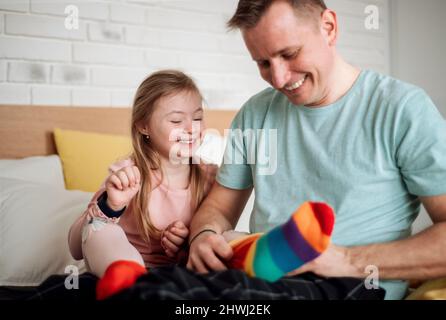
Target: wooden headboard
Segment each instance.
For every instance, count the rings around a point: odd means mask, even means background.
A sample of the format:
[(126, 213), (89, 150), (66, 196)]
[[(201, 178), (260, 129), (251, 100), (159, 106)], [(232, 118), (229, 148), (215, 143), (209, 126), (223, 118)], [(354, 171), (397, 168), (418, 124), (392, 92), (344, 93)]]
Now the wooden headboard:
[[(131, 108), (95, 107), (40, 106), (18, 105), (0, 105), (0, 158), (20, 158), (38, 155), (48, 155), (57, 153), (54, 142), (53, 133), (54, 128), (58, 128), (102, 133), (129, 135), (130, 130)], [(207, 128), (213, 128), (219, 130), (222, 135), (224, 130), (228, 127), (237, 112), (232, 110), (205, 110), (205, 117)]]

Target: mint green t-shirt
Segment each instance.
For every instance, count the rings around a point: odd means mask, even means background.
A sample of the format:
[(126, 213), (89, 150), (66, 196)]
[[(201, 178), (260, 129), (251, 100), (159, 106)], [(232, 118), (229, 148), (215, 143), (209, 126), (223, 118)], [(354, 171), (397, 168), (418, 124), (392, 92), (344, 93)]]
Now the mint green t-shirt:
[[(233, 189), (244, 189), (254, 186), (255, 201), (250, 220), (250, 232), (265, 232), (286, 221), (295, 210), (305, 201), (322, 201), (331, 205), (337, 214), (332, 239), (333, 244), (343, 246), (354, 246), (385, 242), (406, 238), (411, 235), (411, 225), (419, 213), (420, 203), (418, 196), (430, 196), (446, 194), (446, 123), (431, 100), (423, 90), (392, 78), (368, 70), (362, 72), (350, 90), (335, 103), (321, 108), (314, 108), (293, 105), (283, 94), (271, 88), (266, 89), (253, 97), (243, 106), (232, 123), (232, 130), (229, 136), (223, 164), (217, 176), (217, 181), (223, 186)], [(378, 282), (386, 291), (386, 299), (401, 299), (406, 293), (407, 283), (399, 280), (386, 281), (382, 280)]]

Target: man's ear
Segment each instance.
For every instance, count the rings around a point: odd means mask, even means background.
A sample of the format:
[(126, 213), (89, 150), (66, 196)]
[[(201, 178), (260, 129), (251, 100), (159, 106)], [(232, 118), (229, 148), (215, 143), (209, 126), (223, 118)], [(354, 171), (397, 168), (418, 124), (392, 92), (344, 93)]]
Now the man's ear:
[(331, 10), (327, 9), (321, 14), (321, 31), (326, 41), (329, 46), (335, 46), (337, 41), (338, 33), (338, 29), (337, 16), (335, 12)]

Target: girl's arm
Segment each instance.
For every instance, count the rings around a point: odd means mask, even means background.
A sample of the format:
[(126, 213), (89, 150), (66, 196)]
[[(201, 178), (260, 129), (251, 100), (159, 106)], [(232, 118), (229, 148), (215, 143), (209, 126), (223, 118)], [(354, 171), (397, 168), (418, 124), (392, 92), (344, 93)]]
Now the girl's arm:
[[(109, 177), (114, 173), (127, 166), (133, 165), (133, 161), (127, 159), (110, 165), (109, 170), (110, 175), (106, 178), (100, 189), (95, 193), (93, 197), (89, 203), (87, 208), (81, 216), (74, 222), (69, 231), (68, 237), (68, 241), (70, 252), (74, 259), (79, 260), (83, 259), (82, 246), (82, 230), (86, 222), (90, 219), (94, 217), (99, 217), (113, 221), (111, 214), (105, 215), (98, 205), (98, 200), (103, 194), (106, 190), (105, 184)], [(104, 205), (100, 206), (104, 209), (108, 209)], [(106, 211), (110, 211), (110, 209)]]

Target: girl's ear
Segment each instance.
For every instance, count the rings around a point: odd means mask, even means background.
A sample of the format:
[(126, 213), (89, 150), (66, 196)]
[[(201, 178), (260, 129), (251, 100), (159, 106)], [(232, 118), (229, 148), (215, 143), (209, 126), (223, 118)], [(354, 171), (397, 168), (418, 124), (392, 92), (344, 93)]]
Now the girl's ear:
[(149, 129), (147, 125), (136, 124), (136, 127), (139, 133), (141, 133), (143, 135), (149, 135)]

